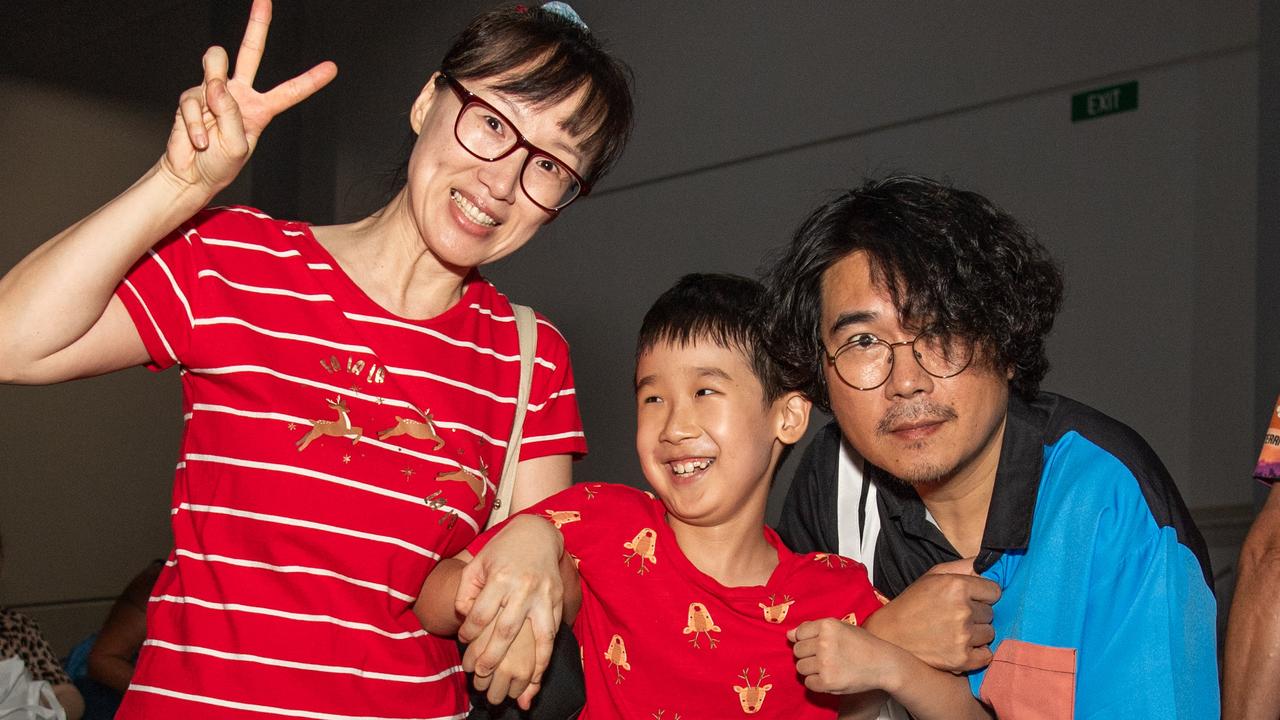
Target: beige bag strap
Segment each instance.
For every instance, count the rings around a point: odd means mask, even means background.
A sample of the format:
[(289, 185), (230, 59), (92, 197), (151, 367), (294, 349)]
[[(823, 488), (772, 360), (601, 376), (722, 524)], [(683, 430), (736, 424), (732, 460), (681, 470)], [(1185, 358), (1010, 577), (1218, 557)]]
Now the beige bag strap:
[(505, 519), (509, 514), (517, 466), (519, 461), (523, 422), (526, 414), (530, 394), (537, 337), (536, 317), (530, 307), (512, 303), (519, 340), (520, 356), (520, 381), (514, 421), (498, 486), (496, 500), (486, 527), (491, 527)]

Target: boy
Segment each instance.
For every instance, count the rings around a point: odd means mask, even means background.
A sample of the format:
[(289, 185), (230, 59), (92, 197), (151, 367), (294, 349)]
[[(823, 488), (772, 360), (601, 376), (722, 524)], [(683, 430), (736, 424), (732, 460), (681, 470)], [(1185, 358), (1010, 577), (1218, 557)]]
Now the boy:
[[(822, 693), (864, 693), (847, 699), (844, 717), (874, 717), (883, 698), (866, 690), (889, 688), (919, 717), (986, 717), (962, 679), (931, 670), (911, 655), (855, 627), (882, 605), (860, 565), (835, 555), (791, 553), (763, 522), (768, 493), (778, 461), (807, 428), (810, 403), (802, 394), (785, 388), (763, 342), (762, 285), (742, 277), (690, 274), (660, 298), (644, 318), (638, 344), (636, 373), (637, 449), (643, 472), (659, 499), (623, 485), (579, 484), (522, 512), (547, 519), (560, 533), (581, 581), (566, 583), (566, 616), (573, 619), (586, 677), (587, 703), (582, 718), (722, 718), (748, 714), (799, 719), (836, 717), (842, 698)], [(516, 663), (529, 644), (528, 626), (503, 663)], [(469, 550), (476, 551), (495, 535), (495, 530), (478, 537)], [(856, 668), (839, 658), (859, 657)], [(436, 591), (423, 597), (453, 597)]]

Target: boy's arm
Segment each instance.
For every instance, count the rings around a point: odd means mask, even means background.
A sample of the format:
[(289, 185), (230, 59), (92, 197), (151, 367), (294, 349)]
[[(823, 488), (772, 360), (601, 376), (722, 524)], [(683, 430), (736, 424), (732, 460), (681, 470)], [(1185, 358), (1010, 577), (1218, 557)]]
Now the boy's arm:
[(440, 560), (426, 579), (414, 606), (414, 612), (425, 630), (434, 635), (455, 635), (465, 618), (456, 609), (454, 599), (457, 594), (463, 570), (471, 559), (470, 553), (464, 550), (454, 557)]
[(967, 679), (933, 669), (910, 653), (859, 628), (829, 618), (803, 623), (788, 633), (797, 659), (796, 667), (808, 688), (815, 691), (842, 695), (860, 693), (866, 694), (842, 710), (842, 717), (873, 717), (882, 700), (867, 691), (884, 690), (905, 707), (918, 720), (937, 718), (941, 720), (987, 720), (993, 717), (971, 693)]

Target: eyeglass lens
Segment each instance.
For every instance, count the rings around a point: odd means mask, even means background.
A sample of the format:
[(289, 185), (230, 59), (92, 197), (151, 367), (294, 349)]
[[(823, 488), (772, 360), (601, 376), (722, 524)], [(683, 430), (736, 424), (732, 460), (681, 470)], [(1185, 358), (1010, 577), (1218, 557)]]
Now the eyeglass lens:
[[(872, 389), (884, 383), (890, 375), (894, 361), (893, 350), (887, 342), (866, 335), (839, 349), (835, 358), (835, 370), (844, 381), (856, 388)], [(947, 340), (936, 334), (922, 334), (913, 341), (910, 347), (913, 356), (922, 369), (934, 377), (945, 378), (958, 374), (968, 366), (972, 353), (971, 343), (955, 338)]]
[[(485, 159), (496, 159), (511, 149), (518, 141), (515, 129), (485, 106), (475, 103), (466, 106), (458, 118), (456, 129), (457, 138), (470, 153)], [(580, 189), (579, 185), (567, 168), (553, 158), (537, 152), (532, 152), (523, 165), (521, 180), (524, 190), (535, 203), (547, 209), (558, 209), (566, 205), (578, 195)]]

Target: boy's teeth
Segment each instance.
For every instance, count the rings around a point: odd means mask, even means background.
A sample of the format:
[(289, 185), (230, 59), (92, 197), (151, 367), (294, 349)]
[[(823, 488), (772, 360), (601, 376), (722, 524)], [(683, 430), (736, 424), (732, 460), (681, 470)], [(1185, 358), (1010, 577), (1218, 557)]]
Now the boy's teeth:
[(673, 472), (679, 475), (686, 475), (706, 468), (714, 461), (709, 459), (683, 462), (673, 462), (671, 465)]
[(451, 196), (455, 203), (467, 216), (470, 219), (476, 223), (493, 227), (498, 225), (497, 220), (485, 213), (455, 190), (451, 190)]

